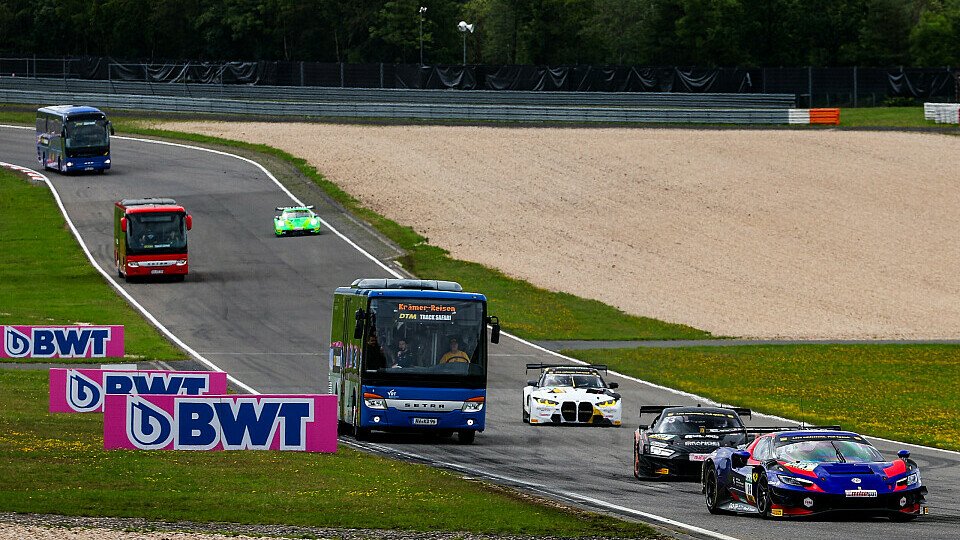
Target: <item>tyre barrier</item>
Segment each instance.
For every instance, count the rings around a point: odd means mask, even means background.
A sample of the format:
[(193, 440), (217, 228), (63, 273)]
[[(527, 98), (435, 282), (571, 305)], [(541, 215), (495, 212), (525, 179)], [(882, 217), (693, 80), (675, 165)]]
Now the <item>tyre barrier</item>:
[(924, 103), (924, 116), (926, 120), (935, 121), (936, 123), (955, 124), (960, 124), (960, 104), (956, 103)]
[[(511, 105), (390, 103), (261, 101), (146, 95), (132, 95), (10, 90), (0, 88), (0, 103), (39, 104), (62, 103), (82, 103), (104, 108), (159, 112), (325, 118), (480, 121), (509, 122), (542, 122), (688, 124), (784, 124), (839, 123), (839, 109), (703, 108), (598, 107), (534, 105)], [(813, 111), (835, 111), (830, 115)]]

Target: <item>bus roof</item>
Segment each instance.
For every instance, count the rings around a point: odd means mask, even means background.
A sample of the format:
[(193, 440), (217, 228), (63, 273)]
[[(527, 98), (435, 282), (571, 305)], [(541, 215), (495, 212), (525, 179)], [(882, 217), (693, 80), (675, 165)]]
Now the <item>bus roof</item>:
[(61, 116), (68, 116), (76, 114), (84, 114), (95, 113), (104, 114), (102, 111), (94, 107), (88, 106), (62, 105), (39, 108), (37, 112), (42, 113), (55, 114)]
[(116, 206), (124, 209), (126, 214), (152, 212), (186, 212), (184, 208), (173, 199), (169, 198), (142, 198), (140, 199), (124, 199), (115, 203)]
[(340, 287), (336, 289), (336, 294), (344, 294), (373, 297), (388, 298), (407, 298), (430, 299), (465, 300), (481, 301), (486, 302), (486, 297), (482, 294), (476, 293), (430, 290), (408, 289), (361, 289), (350, 287)]

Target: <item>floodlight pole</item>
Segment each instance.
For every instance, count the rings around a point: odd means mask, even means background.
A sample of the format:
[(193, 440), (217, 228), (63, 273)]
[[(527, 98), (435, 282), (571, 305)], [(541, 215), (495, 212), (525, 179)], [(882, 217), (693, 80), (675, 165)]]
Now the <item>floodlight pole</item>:
[(462, 35), (463, 33), (463, 66), (467, 65), (466, 64), (466, 36), (467, 32), (463, 30)]
[(420, 63), (421, 69), (424, 65), (424, 60), (423, 37), (423, 33), (422, 31), (424, 15), (428, 8), (421, 6), (419, 10), (420, 15), (419, 24), (420, 51)]

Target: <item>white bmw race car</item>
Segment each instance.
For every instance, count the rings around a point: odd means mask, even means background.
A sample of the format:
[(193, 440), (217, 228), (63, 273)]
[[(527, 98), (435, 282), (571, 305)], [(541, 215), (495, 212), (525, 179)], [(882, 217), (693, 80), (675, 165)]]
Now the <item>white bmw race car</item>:
[(577, 366), (573, 365), (527, 364), (527, 370), (536, 369), (542, 371), (539, 380), (531, 380), (523, 390), (523, 422), (533, 424), (576, 424), (610, 426), (620, 427), (622, 414), (621, 395), (613, 391), (618, 387), (617, 383), (606, 384), (599, 372), (606, 372), (606, 365)]

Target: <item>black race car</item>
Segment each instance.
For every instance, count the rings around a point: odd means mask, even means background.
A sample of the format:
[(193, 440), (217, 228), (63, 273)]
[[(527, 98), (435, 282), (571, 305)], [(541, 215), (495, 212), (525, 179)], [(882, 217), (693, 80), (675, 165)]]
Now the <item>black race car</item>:
[(702, 473), (702, 464), (710, 454), (720, 447), (735, 447), (747, 443), (747, 432), (740, 416), (751, 416), (750, 409), (691, 406), (642, 406), (640, 415), (651, 414), (657, 415), (649, 426), (642, 425), (635, 431), (634, 444), (634, 476), (639, 479), (664, 478), (681, 478), (699, 480)]

